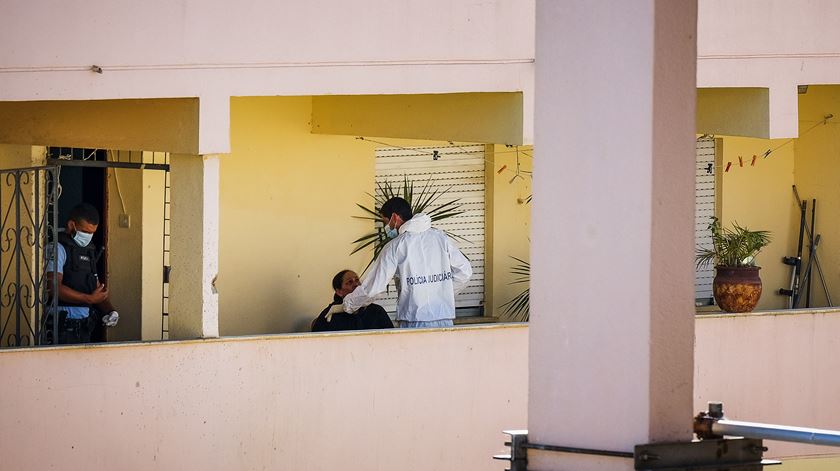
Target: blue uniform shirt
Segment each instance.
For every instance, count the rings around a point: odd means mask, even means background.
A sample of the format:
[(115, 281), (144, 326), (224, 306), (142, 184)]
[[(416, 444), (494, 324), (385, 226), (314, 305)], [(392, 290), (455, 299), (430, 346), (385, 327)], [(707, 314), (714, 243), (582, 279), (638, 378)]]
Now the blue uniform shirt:
[[(66, 250), (60, 243), (56, 243), (56, 260), (48, 256), (46, 267), (46, 271), (61, 274), (63, 274), (63, 268), (66, 262)], [(61, 302), (59, 299), (59, 310), (66, 310), (68, 319), (83, 319), (89, 316), (89, 307), (69, 306), (61, 306)]]

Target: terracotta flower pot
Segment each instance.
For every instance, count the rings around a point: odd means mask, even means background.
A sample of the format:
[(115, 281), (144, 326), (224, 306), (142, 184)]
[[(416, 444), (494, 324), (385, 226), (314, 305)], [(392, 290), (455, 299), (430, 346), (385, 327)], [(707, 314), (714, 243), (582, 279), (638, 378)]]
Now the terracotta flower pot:
[(762, 292), (762, 284), (759, 274), (760, 267), (754, 266), (733, 267), (717, 266), (713, 286), (714, 297), (720, 308), (727, 312), (739, 313), (752, 311), (756, 307)]

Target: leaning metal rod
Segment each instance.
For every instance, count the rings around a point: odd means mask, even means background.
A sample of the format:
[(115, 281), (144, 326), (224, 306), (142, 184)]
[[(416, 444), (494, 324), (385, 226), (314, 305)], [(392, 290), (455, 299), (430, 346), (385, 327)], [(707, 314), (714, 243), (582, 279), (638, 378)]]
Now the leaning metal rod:
[(840, 446), (840, 432), (838, 431), (801, 427), (737, 421), (725, 419), (720, 419), (712, 423), (711, 428), (712, 432), (717, 435), (738, 436), (749, 438), (813, 444), (817, 445)]
[[(814, 257), (816, 265), (820, 278), (821, 282), (826, 298), (828, 306), (832, 306), (833, 304), (831, 298), (823, 272), (818, 254), (815, 249), (814, 253)], [(802, 201), (798, 192), (796, 185), (792, 185), (793, 191), (798, 205), (801, 207)], [(804, 226), (809, 239), (813, 239), (812, 231), (806, 220)]]
[(582, 448), (574, 447), (551, 445), (532, 443), (526, 443), (521, 446), (527, 449), (532, 449), (555, 452), (595, 455), (616, 457), (625, 458), (634, 458), (634, 452), (627, 452), (607, 450)]

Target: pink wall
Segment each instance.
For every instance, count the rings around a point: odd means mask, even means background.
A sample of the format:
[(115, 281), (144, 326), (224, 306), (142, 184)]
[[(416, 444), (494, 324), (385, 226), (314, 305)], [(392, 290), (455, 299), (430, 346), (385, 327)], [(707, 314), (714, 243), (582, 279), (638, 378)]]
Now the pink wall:
[[(840, 336), (840, 310), (811, 312), (801, 311), (786, 311), (745, 315), (700, 316), (696, 322), (695, 411), (706, 410), (707, 401), (724, 401), (726, 414), (730, 419), (840, 430), (840, 378), (837, 373), (840, 369)], [(774, 442), (769, 442), (769, 456), (784, 457), (840, 453), (838, 449), (808, 445)]]
[(4, 383), (0, 412), (0, 467), (7, 469), (231, 470), (235, 469), (502, 470), (504, 463), (491, 461), (491, 455), (504, 450), (502, 428), (525, 428), (527, 388), (527, 328), (518, 324), (439, 331), (393, 331), (362, 334), (300, 335), (196, 341), (11, 351), (0, 349), (0, 374)]
[(251, 0), (247, 2), (232, 2), (228, 0), (153, 0), (142, 2), (95, 0), (74, 3), (34, 0), (27, 2), (4, 2), (0, 14), (5, 20), (0, 35), (0, 44), (18, 44), (0, 56), (4, 67), (71, 67), (93, 63), (126, 67), (174, 65), (365, 61), (474, 60), (533, 58), (533, 2), (498, 0), (475, 2), (451, 0), (427, 0), (423, 2), (384, 0), (345, 2), (330, 0)]
[[(529, 438), (539, 443), (629, 452), (638, 443), (691, 440), (693, 304), (693, 189), (694, 156), (695, 52), (696, 2), (664, 0), (629, 2), (622, 0), (537, 1), (536, 101), (531, 248), (532, 272), (529, 377)], [(533, 469), (632, 470), (632, 460), (533, 452)]]
[(698, 56), (727, 55), (757, 55), (770, 54), (779, 56), (789, 54), (840, 52), (840, 31), (836, 26), (836, 20), (840, 14), (840, 3), (833, 0), (815, 0), (801, 1), (779, 0), (699, 0)]
[[(493, 91), (520, 91), (531, 86), (534, 51), (534, 6), (532, 1), (494, 0), (479, 2), (444, 0), (411, 1), (371, 0), (348, 2), (330, 0), (296, 1), (253, 0), (246, 2), (183, 0), (176, 1), (118, 2), (95, 0), (83, 2), (60, 2), (36, 0), (29, 2), (5, 2), (0, 8), (5, 27), (0, 28), (0, 100), (73, 99), (191, 96), (292, 95)], [(102, 75), (88, 71), (94, 63), (105, 69)]]
[[(0, 17), (5, 21), (0, 31), (0, 101), (199, 97), (200, 109), (199, 154), (229, 153), (229, 101), (231, 96), (271, 96), (450, 93), (469, 92), (523, 92), (523, 130), (525, 142), (532, 142), (534, 43), (534, 1), (506, 0), (471, 1), (463, 0), (367, 0), (350, 2), (330, 0), (296, 1), (251, 0), (245, 2), (184, 0), (55, 2), (48, 0), (0, 3)], [(102, 68), (102, 74), (90, 70), (94, 64)]]
[(791, 1), (787, 0), (698, 0), (698, 58), (697, 87), (760, 87), (769, 89), (769, 133), (771, 138), (797, 137), (798, 132), (797, 84), (840, 84), (840, 31), (836, 26), (836, 20), (840, 14), (840, 3), (830, 0)]
[[(378, 470), (503, 469), (488, 457), (503, 450), (502, 428), (526, 428), (527, 327), (505, 325), (441, 331), (325, 335), (300, 335), (36, 350), (0, 350), (0, 371), (5, 385), (0, 403), (0, 468), (7, 469), (262, 469), (298, 468), (312, 470), (353, 468)], [(830, 312), (699, 317), (696, 323), (695, 410), (704, 410), (708, 400), (723, 400), (730, 418), (786, 424), (840, 429), (838, 341), (840, 311)], [(782, 457), (838, 453), (836, 449), (770, 442), (770, 456)]]

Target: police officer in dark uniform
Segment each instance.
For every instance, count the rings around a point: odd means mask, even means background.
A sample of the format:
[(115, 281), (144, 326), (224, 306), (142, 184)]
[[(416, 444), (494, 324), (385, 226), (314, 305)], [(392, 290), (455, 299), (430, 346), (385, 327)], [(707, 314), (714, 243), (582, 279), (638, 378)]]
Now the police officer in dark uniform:
[[(55, 257), (50, 257), (47, 267), (49, 287), (52, 287), (52, 276), (56, 277), (58, 285), (58, 344), (74, 344), (91, 342), (93, 332), (101, 332), (94, 341), (104, 340), (103, 328), (117, 325), (119, 315), (110, 302), (108, 288), (99, 281), (96, 265), (100, 254), (91, 240), (99, 224), (99, 214), (93, 206), (82, 202), (73, 208), (69, 215), (64, 232), (58, 234)], [(52, 324), (55, 320), (55, 316), (51, 315), (46, 326), (48, 336), (52, 333)]]

